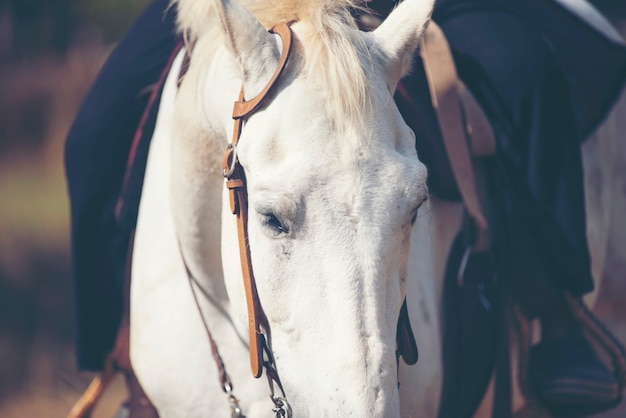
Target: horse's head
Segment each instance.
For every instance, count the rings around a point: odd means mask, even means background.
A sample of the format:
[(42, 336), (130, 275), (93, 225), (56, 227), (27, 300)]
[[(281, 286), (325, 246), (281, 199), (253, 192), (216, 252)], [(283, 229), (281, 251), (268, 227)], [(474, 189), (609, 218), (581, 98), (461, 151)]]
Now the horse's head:
[[(247, 178), (249, 245), (259, 298), (271, 331), (271, 347), (279, 374), (296, 416), (393, 416), (399, 414), (396, 360), (396, 325), (406, 289), (408, 248), (412, 223), (426, 194), (426, 169), (416, 156), (414, 136), (394, 104), (393, 95), (398, 80), (406, 73), (432, 8), (432, 0), (406, 0), (374, 32), (362, 33), (352, 23), (348, 6), (325, 2), (305, 2), (292, 27), (294, 34), (293, 52), (277, 87), (260, 110), (251, 115), (244, 124), (237, 152)], [(222, 76), (224, 64), (205, 80), (220, 83), (230, 96), (226, 108), (230, 109), (242, 82), (248, 99), (256, 95), (269, 81), (281, 56), (281, 41), (267, 31), (255, 16), (230, 0), (218, 7), (227, 48), (223, 54), (242, 77)], [(228, 293), (241, 318), (247, 318), (235, 222), (227, 197), (223, 203), (223, 262)], [(232, 121), (226, 113), (220, 115), (222, 135), (231, 133)], [(214, 84), (205, 91), (219, 88)]]

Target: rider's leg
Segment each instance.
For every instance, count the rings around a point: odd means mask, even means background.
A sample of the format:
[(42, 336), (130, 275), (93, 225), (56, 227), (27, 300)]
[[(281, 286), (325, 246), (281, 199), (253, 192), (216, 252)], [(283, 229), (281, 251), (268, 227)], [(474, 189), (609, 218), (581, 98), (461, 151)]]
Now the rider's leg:
[(497, 159), (500, 171), (515, 200), (515, 209), (523, 218), (525, 226), (530, 229), (534, 248), (540, 248), (538, 255), (555, 282), (579, 295), (593, 288), (586, 237), (582, 169), (579, 140), (575, 135), (573, 113), (568, 107), (568, 89), (565, 76), (556, 63), (553, 52), (540, 34), (514, 16), (498, 12), (480, 12), (461, 16), (441, 22), (454, 54), (460, 76), (476, 96), (490, 118), (496, 131), (498, 143)]
[(170, 0), (154, 0), (112, 53), (101, 71), (78, 114), (67, 138), (65, 159), (71, 208), (72, 244), (72, 269), (75, 287), (77, 326), (77, 346), (78, 364), (81, 369), (100, 369), (107, 354), (112, 348), (119, 323), (122, 306), (123, 272), (130, 231), (120, 231), (115, 222), (114, 207), (119, 194), (132, 137), (148, 100), (147, 88), (156, 82), (177, 42), (175, 34), (175, 17), (173, 11), (166, 12)]
[[(593, 288), (586, 236), (580, 138), (576, 138), (575, 119), (569, 106), (567, 81), (564, 74), (555, 61), (554, 53), (541, 34), (515, 16), (501, 12), (478, 11), (454, 16), (434, 15), (447, 36), (454, 54), (460, 76), (477, 98), (492, 121), (498, 142), (498, 149), (495, 161), (501, 183), (505, 185), (509, 207), (505, 209), (507, 219), (515, 220), (527, 234), (523, 239), (526, 247), (534, 249), (532, 256), (555, 287), (568, 290), (579, 297)], [(545, 398), (552, 396), (564, 402), (606, 402), (606, 397), (578, 393), (576, 388), (562, 383), (569, 379), (593, 385), (597, 383), (616, 388), (617, 382), (600, 362), (582, 334), (579, 324), (568, 309), (562, 292), (555, 292), (549, 309), (539, 310), (538, 315), (543, 327), (543, 339), (533, 358), (551, 371), (541, 376), (552, 388), (551, 392), (544, 391)], [(555, 358), (559, 360), (557, 367), (549, 362)], [(540, 391), (547, 386), (540, 385)]]

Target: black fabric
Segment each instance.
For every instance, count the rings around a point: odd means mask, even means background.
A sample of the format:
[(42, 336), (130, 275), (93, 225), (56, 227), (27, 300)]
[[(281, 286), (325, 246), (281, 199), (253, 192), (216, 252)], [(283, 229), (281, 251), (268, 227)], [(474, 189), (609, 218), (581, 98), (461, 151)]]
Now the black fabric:
[(443, 299), (443, 321), (446, 325), (443, 329), (443, 387), (438, 417), (443, 418), (472, 418), (482, 399), (494, 369), (497, 354), (498, 326), (502, 313), (498, 297), (498, 289), (492, 257), (490, 253), (475, 253), (469, 259), (463, 276), (464, 282), (460, 287), (458, 281), (458, 273), (466, 250), (471, 241), (463, 230), (456, 238), (451, 249), (444, 278)]
[[(532, 31), (539, 34), (545, 39), (553, 59), (562, 72), (567, 85), (571, 111), (574, 116), (572, 121), (574, 136), (580, 141), (584, 141), (602, 121), (621, 92), (626, 75), (626, 46), (615, 43), (555, 1), (535, 0), (516, 1), (512, 0), (437, 0), (433, 19), (441, 24), (452, 19), (461, 18), (469, 14), (487, 12), (501, 12), (518, 18)], [(510, 48), (524, 57), (528, 54), (529, 46), (520, 50)]]
[(571, 108), (574, 115), (575, 138), (583, 142), (604, 119), (621, 92), (626, 78), (626, 47), (607, 40), (604, 36), (553, 1), (537, 0), (527, 0), (523, 2), (507, 0), (494, 0), (540, 31), (546, 39), (568, 85)]
[[(533, 232), (527, 245), (535, 249), (554, 283), (580, 296), (593, 288), (585, 230), (583, 175), (579, 144), (602, 119), (620, 92), (625, 79), (626, 63), (626, 48), (609, 41), (558, 5), (545, 1), (517, 2), (501, 0), (458, 0), (439, 2), (433, 16), (448, 38), (460, 77), (479, 101), (495, 129), (498, 145), (496, 158), (497, 176), (503, 177), (508, 187), (508, 197), (525, 226)], [(398, 100), (406, 120), (416, 132), (418, 154), (431, 171), (429, 186), (433, 194), (446, 199), (458, 199), (438, 128), (433, 126), (432, 110), (424, 108), (425, 117), (417, 111), (403, 111), (404, 103)], [(402, 82), (412, 100), (422, 106), (427, 106), (429, 99), (419, 60), (415, 72)], [(494, 210), (509, 210), (503, 206)]]
[[(510, 418), (512, 414), (512, 392), (510, 336), (511, 329), (509, 323), (511, 300), (511, 279), (516, 271), (510, 258), (518, 256), (511, 251), (510, 240), (514, 239), (517, 243), (517, 237), (511, 238), (508, 226), (510, 222), (508, 218), (510, 211), (500, 210), (493, 210), (491, 220), (491, 229), (492, 251), (495, 262), (495, 271), (498, 282), (498, 292), (496, 297), (498, 301), (497, 339), (496, 348), (494, 392), (492, 414), (492, 418)], [(488, 196), (489, 206), (493, 208), (512, 208), (500, 178), (496, 173), (493, 164), (487, 169), (491, 171), (489, 179), (490, 196)]]
[[(498, 175), (506, 179), (511, 201), (527, 227), (534, 232), (530, 248), (535, 248), (554, 282), (578, 295), (590, 291), (593, 287), (587, 243), (584, 204), (582, 162), (580, 154), (580, 139), (577, 135), (573, 110), (569, 107), (570, 93), (563, 71), (555, 60), (553, 52), (543, 36), (522, 19), (509, 13), (489, 11), (460, 15), (441, 21), (441, 26), (449, 40), (458, 67), (459, 75), (472, 91), (486, 112), (495, 130), (498, 147), (496, 156)], [(501, 207), (495, 210), (509, 210)]]
[(104, 359), (113, 344), (122, 309), (123, 272), (130, 231), (119, 229), (115, 221), (114, 208), (119, 194), (131, 141), (149, 96), (140, 92), (157, 81), (177, 41), (174, 31), (174, 12), (165, 13), (169, 0), (154, 0), (112, 53), (100, 73), (79, 112), (67, 138), (65, 154), (66, 169), (71, 208), (72, 267), (76, 305), (78, 366), (82, 369), (101, 369)]

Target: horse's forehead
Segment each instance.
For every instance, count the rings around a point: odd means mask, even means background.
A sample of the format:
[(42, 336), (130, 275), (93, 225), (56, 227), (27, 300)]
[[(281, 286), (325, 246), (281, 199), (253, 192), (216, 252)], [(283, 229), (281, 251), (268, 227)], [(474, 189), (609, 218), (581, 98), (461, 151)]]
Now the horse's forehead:
[(267, 191), (262, 195), (274, 201), (289, 204), (306, 200), (308, 206), (319, 204), (323, 206), (330, 205), (341, 211), (345, 209), (352, 214), (355, 207), (374, 200), (378, 201), (377, 207), (396, 206), (397, 199), (416, 200), (419, 194), (425, 192), (426, 169), (418, 160), (392, 150), (375, 147), (370, 148), (373, 144), (364, 144), (360, 147), (344, 146), (340, 154), (337, 147), (324, 148), (317, 141), (315, 146), (289, 147), (283, 150), (274, 141), (274, 146), (268, 148), (268, 152), (258, 156), (257, 161), (251, 162), (250, 186), (254, 189)]
[[(264, 120), (265, 128), (251, 133), (249, 149), (242, 150), (244, 162), (261, 172), (288, 170), (294, 170), (315, 178), (317, 173), (321, 175), (342, 172), (359, 172), (374, 169), (378, 166), (395, 166), (400, 162), (418, 163), (414, 155), (406, 155), (397, 149), (396, 137), (402, 130), (392, 125), (383, 127), (379, 125), (375, 129), (362, 129), (338, 133), (320, 116), (317, 121), (312, 114), (299, 117), (290, 118), (288, 113), (283, 115), (282, 120), (272, 124), (271, 119)], [(403, 132), (406, 136), (405, 140), (411, 140), (411, 133)]]
[(307, 189), (313, 182), (317, 187), (341, 182), (335, 179), (345, 174), (344, 183), (331, 186), (341, 195), (345, 189), (349, 195), (355, 193), (354, 181), (373, 189), (382, 184), (381, 179), (370, 174), (376, 172), (384, 172), (388, 180), (420, 172), (419, 163), (415, 154), (412, 134), (400, 116), (384, 83), (369, 79), (372, 96), (370, 106), (359, 118), (347, 121), (343, 126), (337, 126), (337, 121), (329, 114), (326, 99), (334, 96), (326, 94), (324, 85), (310, 79), (312, 75), (295, 72), (280, 80), (279, 90), (259, 113), (252, 115), (243, 130), (242, 162), (264, 183), (271, 183), (277, 180), (297, 194), (299, 189)]
[(280, 89), (279, 93), (270, 100), (262, 112), (251, 117), (250, 130), (244, 130), (244, 135), (251, 131), (259, 147), (270, 147), (266, 152), (273, 153), (275, 147), (292, 147), (300, 149), (304, 147), (310, 152), (338, 152), (343, 149), (343, 154), (361, 155), (366, 148), (384, 148), (397, 145), (394, 141), (400, 139), (412, 141), (410, 130), (398, 112), (384, 83), (372, 80), (370, 86), (370, 101), (358, 115), (342, 113), (340, 106), (328, 102), (336, 97), (326, 91), (326, 87), (300, 74), (289, 81), (284, 81), (287, 85)]
[(414, 149), (413, 136), (400, 117), (387, 109), (376, 111), (376, 118), (366, 118), (340, 131), (316, 103), (303, 103), (309, 100), (305, 97), (287, 97), (283, 95), (270, 105), (264, 115), (260, 114), (244, 130), (242, 160), (255, 174), (282, 176), (298, 173), (298, 177), (312, 181), (317, 181), (322, 177), (328, 176), (335, 177), (337, 173), (347, 173), (353, 177), (361, 177), (362, 173), (381, 171), (392, 176), (395, 170), (399, 175), (419, 164)]

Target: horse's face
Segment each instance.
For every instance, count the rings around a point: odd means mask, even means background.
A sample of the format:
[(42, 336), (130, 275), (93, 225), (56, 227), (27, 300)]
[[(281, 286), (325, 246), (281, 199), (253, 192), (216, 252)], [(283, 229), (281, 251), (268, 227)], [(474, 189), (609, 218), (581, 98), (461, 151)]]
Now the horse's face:
[[(427, 14), (423, 7), (409, 4), (389, 19), (396, 19), (373, 34), (361, 34), (368, 54), (361, 54), (361, 68), (365, 73), (367, 104), (360, 109), (361, 115), (346, 115), (346, 120), (340, 121), (326, 103), (339, 97), (328, 91), (328, 78), (306, 71), (300, 55), (307, 59), (307, 28), (298, 24), (294, 25), (298, 51), (292, 55), (290, 68), (280, 82), (279, 91), (263, 109), (250, 117), (244, 126), (238, 149), (239, 158), (246, 172), (249, 204), (248, 226), (252, 263), (260, 300), (271, 330), (271, 347), (282, 382), (296, 416), (398, 416), (399, 410), (395, 349), (396, 325), (406, 286), (410, 229), (426, 193), (426, 170), (417, 158), (413, 134), (403, 121), (393, 101), (392, 92), (412, 53)], [(224, 202), (224, 265), (228, 290), (236, 309), (246, 318), (236, 233), (228, 202)], [(244, 80), (247, 89), (259, 89), (267, 78), (259, 75), (258, 80)], [(245, 55), (242, 41), (234, 41), (234, 54)], [(239, 16), (225, 20), (253, 25), (249, 18)], [(228, 29), (231, 37), (245, 36), (246, 30)], [(264, 42), (277, 49), (276, 40), (270, 35)], [(224, 13), (241, 13), (240, 9), (227, 6)]]
[[(297, 411), (308, 411), (310, 416), (335, 416), (351, 411), (358, 416), (389, 416), (388, 412), (397, 409), (397, 384), (395, 350), (396, 326), (408, 276), (406, 270), (410, 230), (418, 209), (426, 194), (426, 170), (416, 157), (414, 139), (389, 97), (373, 96), (376, 121), (351, 132), (360, 140), (350, 143), (351, 139), (333, 132), (319, 99), (296, 81), (289, 90), (280, 95), (264, 114), (250, 120), (241, 143), (240, 158), (247, 172), (250, 210), (248, 224), (252, 262), (261, 302), (271, 327), (272, 349), (290, 400)], [(237, 254), (229, 256), (237, 269)], [(387, 86), (375, 86), (381, 93)]]

